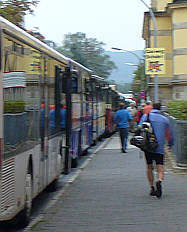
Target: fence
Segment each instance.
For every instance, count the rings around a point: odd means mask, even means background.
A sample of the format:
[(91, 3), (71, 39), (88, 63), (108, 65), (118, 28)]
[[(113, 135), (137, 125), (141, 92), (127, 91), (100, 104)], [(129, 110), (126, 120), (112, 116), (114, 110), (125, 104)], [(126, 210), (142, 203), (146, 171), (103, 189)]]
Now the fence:
[(174, 136), (174, 145), (172, 149), (174, 156), (175, 154), (177, 165), (179, 166), (183, 166), (187, 167), (187, 120), (178, 120), (175, 118), (171, 116), (167, 115), (167, 116), (169, 120), (170, 121)]

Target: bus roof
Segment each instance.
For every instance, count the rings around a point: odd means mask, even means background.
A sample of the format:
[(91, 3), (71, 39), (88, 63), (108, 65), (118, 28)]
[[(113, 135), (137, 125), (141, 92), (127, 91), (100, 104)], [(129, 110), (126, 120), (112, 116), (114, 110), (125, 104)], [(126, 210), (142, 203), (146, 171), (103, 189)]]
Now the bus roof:
[(9, 34), (16, 39), (20, 40), (27, 44), (28, 44), (34, 48), (35, 48), (46, 53), (51, 56), (66, 64), (67, 64), (69, 59), (65, 56), (58, 52), (41, 41), (28, 33), (22, 29), (10, 22), (4, 18), (0, 16), (0, 21), (1, 29), (5, 32), (3, 33)]

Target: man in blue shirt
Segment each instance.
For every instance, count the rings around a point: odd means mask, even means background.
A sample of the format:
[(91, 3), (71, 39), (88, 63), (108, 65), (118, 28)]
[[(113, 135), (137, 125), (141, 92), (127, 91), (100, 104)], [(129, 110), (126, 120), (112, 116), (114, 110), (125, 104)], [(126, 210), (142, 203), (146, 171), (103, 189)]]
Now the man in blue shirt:
[[(165, 137), (168, 141), (168, 145), (171, 146), (174, 144), (173, 135), (168, 118), (162, 115), (160, 111), (160, 103), (154, 103), (153, 106), (153, 110), (150, 111), (149, 115), (149, 119), (152, 125), (154, 132), (156, 138), (158, 143), (158, 147), (156, 151), (155, 152), (151, 151), (147, 151), (145, 152), (145, 156), (147, 164), (147, 175), (149, 183), (151, 188), (150, 195), (152, 196), (156, 196), (160, 198), (162, 194), (162, 185), (161, 185), (164, 178), (164, 157)], [(154, 178), (153, 169), (154, 171), (153, 163), (155, 160), (157, 168), (158, 176), (158, 180), (156, 183), (156, 190), (155, 192), (154, 183)], [(147, 114), (144, 114), (141, 118), (139, 125), (140, 125), (147, 120)]]
[(116, 113), (114, 117), (114, 121), (117, 125), (119, 131), (121, 143), (121, 151), (124, 153), (126, 153), (127, 143), (128, 139), (129, 125), (129, 121), (133, 119), (132, 118), (128, 111), (125, 107), (125, 104), (123, 103), (119, 103), (119, 109)]

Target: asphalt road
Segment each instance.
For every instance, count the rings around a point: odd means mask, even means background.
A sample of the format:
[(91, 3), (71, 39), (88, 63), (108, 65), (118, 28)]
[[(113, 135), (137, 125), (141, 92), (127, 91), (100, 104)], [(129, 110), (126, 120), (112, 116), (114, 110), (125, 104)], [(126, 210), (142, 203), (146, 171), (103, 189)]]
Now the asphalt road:
[[(67, 175), (61, 175), (58, 181), (58, 186), (57, 191), (53, 192), (48, 192), (50, 191), (44, 190), (35, 200), (34, 198), (32, 209), (31, 222), (35, 220), (48, 206), (52, 200), (56, 198), (56, 195), (57, 197), (59, 193), (71, 178), (76, 174), (79, 169), (85, 162), (93, 153), (93, 152), (101, 146), (106, 140), (102, 140), (104, 141), (98, 141), (96, 145), (90, 148), (89, 149), (87, 155), (83, 156), (80, 157), (77, 168), (72, 169), (71, 173)], [(23, 232), (24, 230), (25, 229), (20, 229), (18, 228), (14, 225), (10, 223), (5, 223), (7, 222), (3, 223), (0, 223), (0, 232)]]

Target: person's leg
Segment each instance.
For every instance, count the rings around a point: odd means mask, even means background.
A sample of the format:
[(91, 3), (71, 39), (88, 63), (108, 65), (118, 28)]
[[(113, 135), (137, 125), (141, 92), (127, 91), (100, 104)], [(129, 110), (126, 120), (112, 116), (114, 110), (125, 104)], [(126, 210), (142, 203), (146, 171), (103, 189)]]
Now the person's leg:
[(157, 154), (156, 164), (157, 164), (158, 180), (156, 183), (156, 195), (159, 199), (162, 195), (162, 182), (164, 179), (164, 156), (161, 154)]
[(131, 123), (132, 121), (132, 125), (131, 132), (133, 132), (134, 134), (135, 129), (135, 125), (134, 116), (132, 120)]
[(154, 186), (154, 176), (153, 171), (154, 169), (152, 164), (148, 164), (147, 167), (147, 177), (151, 188), (151, 186)]
[(149, 192), (150, 196), (156, 196), (156, 193), (154, 185), (154, 176), (153, 171), (154, 169), (153, 164), (148, 164), (147, 167), (147, 176), (150, 186), (150, 194)]
[(150, 194), (151, 196), (155, 196), (154, 180), (154, 176), (153, 171), (154, 170), (152, 157), (151, 153), (147, 152), (145, 152), (145, 156), (147, 165), (147, 177), (150, 187), (151, 191), (150, 189)]
[(127, 149), (128, 135), (129, 128), (124, 128), (124, 135), (123, 148), (125, 151)]
[(157, 165), (158, 178), (159, 179), (157, 180), (162, 182), (164, 179), (164, 165)]
[(133, 130), (133, 118), (130, 122), (130, 131), (132, 134)]
[(119, 132), (121, 145), (121, 149), (123, 152), (123, 145), (124, 137), (123, 128), (119, 128)]

